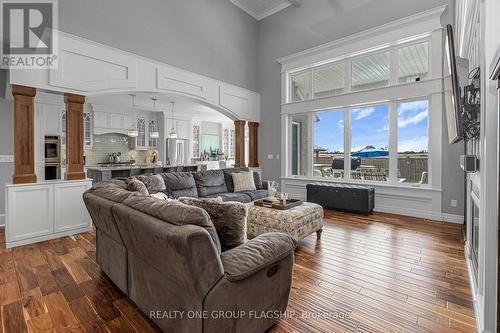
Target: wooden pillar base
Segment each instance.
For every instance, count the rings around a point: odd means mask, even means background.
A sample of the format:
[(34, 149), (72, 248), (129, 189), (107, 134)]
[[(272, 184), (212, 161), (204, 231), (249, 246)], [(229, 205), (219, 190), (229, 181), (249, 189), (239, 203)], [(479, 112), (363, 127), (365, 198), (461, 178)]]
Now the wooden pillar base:
[(68, 180), (76, 180), (85, 179), (84, 165), (83, 160), (83, 105), (85, 102), (85, 97), (80, 95), (70, 94), (65, 94), (66, 111), (67, 145), (67, 171), (65, 177)]
[(14, 169), (13, 184), (30, 183), (34, 183), (38, 181), (35, 173), (35, 164), (34, 149), (35, 144), (34, 137), (34, 125), (35, 121), (34, 100), (36, 93), (35, 88), (16, 85), (12, 85), (12, 93), (14, 97)]
[(259, 123), (257, 122), (248, 122), (249, 130), (249, 167), (259, 167), (258, 158), (258, 131)]
[(234, 120), (235, 128), (235, 167), (246, 167), (245, 160), (245, 127), (246, 121), (242, 120)]

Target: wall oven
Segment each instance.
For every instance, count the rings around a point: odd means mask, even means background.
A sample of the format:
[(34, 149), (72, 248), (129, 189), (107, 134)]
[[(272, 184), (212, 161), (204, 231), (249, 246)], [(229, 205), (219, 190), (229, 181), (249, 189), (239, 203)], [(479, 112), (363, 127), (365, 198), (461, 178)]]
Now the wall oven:
[(45, 136), (44, 149), (44, 153), (45, 163), (60, 163), (60, 140), (59, 136)]
[(45, 180), (51, 180), (60, 179), (61, 165), (60, 136), (45, 136), (44, 145), (44, 154)]

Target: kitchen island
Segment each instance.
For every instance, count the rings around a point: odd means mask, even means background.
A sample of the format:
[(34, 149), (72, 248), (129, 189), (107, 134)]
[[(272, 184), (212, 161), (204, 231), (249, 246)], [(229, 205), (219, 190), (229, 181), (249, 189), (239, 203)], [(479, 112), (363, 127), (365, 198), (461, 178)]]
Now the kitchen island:
[(106, 164), (108, 165), (91, 166), (87, 166), (87, 177), (93, 180), (93, 183), (109, 180), (113, 178), (135, 176), (143, 174), (155, 174), (169, 172), (177, 172), (181, 171), (186, 172), (197, 171), (199, 167), (198, 165), (186, 165), (182, 166), (162, 165), (149, 164), (145, 165), (118, 164), (114, 165)]

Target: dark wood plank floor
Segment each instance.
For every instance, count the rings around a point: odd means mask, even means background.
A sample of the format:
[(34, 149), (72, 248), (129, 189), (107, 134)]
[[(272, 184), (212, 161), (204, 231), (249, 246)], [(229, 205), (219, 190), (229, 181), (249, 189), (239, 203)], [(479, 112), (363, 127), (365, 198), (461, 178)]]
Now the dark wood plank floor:
[[(426, 221), (420, 219), (377, 213), (368, 217), (325, 210), (325, 226), (321, 241), (317, 242), (315, 234), (300, 242), (296, 254), (292, 292), (287, 317), (272, 328), (272, 332), (475, 332), (475, 322), (460, 226)], [(100, 271), (95, 262), (95, 233), (80, 234), (74, 241), (68, 237), (13, 249), (5, 249), (3, 230), (0, 230), (0, 333), (19, 332), (81, 331), (86, 332), (154, 332), (155, 330), (137, 309)]]

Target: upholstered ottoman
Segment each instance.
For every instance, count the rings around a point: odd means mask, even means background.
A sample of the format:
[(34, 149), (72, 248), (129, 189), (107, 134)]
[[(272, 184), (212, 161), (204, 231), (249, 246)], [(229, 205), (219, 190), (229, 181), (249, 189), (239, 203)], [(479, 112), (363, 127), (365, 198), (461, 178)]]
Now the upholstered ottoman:
[(323, 209), (320, 205), (313, 203), (305, 202), (301, 205), (287, 210), (281, 210), (253, 205), (249, 203), (247, 226), (247, 235), (249, 239), (268, 232), (283, 232), (299, 240), (304, 238), (315, 232), (317, 233), (317, 237), (320, 238), (323, 225)]

